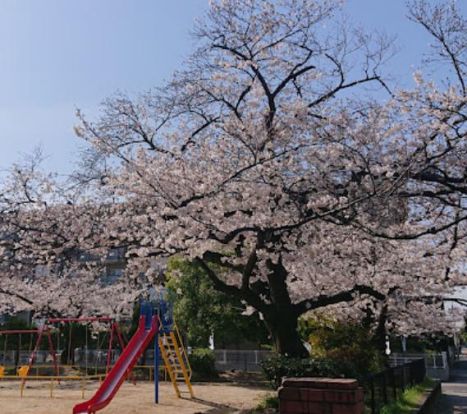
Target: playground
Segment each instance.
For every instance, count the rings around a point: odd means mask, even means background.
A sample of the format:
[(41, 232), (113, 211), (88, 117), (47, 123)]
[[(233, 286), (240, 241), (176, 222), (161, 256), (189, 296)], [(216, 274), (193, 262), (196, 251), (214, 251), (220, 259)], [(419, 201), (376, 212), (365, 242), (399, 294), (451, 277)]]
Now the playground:
[[(40, 328), (33, 330), (0, 330), (3, 341), (3, 363), (0, 367), (0, 397), (2, 414), (17, 413), (51, 414), (56, 413), (90, 414), (98, 412), (111, 413), (136, 413), (162, 410), (166, 413), (232, 412), (254, 408), (265, 390), (229, 384), (217, 384), (203, 383), (196, 386), (196, 393), (191, 383), (192, 371), (182, 336), (173, 320), (171, 305), (161, 298), (156, 303), (145, 302), (140, 304), (140, 315), (137, 329), (129, 340), (125, 341), (117, 323), (108, 318), (50, 319)], [(102, 366), (98, 369), (97, 358), (89, 358), (98, 351), (88, 348), (88, 333), (86, 328), (86, 348), (80, 351), (74, 360), (67, 358), (67, 364), (61, 364), (60, 331), (54, 344), (53, 332), (55, 324), (74, 323), (109, 322), (107, 352), (100, 351)], [(28, 334), (30, 346), (26, 354), (9, 350), (7, 337), (19, 335), (17, 344), (21, 350), (21, 337)], [(146, 370), (149, 381), (143, 382), (137, 378), (137, 370)], [(115, 354), (114, 344), (120, 346), (119, 354)], [(145, 366), (137, 365), (144, 355)], [(81, 366), (69, 365), (80, 360)], [(96, 370), (92, 375), (92, 362)], [(47, 349), (43, 350), (44, 341)], [(148, 363), (152, 355), (152, 363)]]
[[(177, 398), (169, 381), (160, 384), (160, 400), (158, 405), (154, 405), (154, 384), (147, 382), (139, 382), (135, 385), (130, 382), (125, 382), (121, 387), (111, 404), (100, 412), (104, 414), (116, 414), (125, 413), (129, 414), (150, 413), (179, 414), (188, 414), (209, 412), (210, 414), (246, 411), (255, 407), (263, 395), (268, 394), (266, 390), (249, 386), (244, 386), (225, 384), (199, 383), (194, 385), (195, 398)], [(71, 413), (75, 405), (83, 401), (80, 385), (76, 382), (56, 385), (53, 391), (53, 398), (50, 398), (50, 382), (29, 381), (22, 399), (19, 394), (17, 382), (9, 381), (1, 381), (0, 388), (1, 414), (56, 414)], [(91, 382), (86, 385), (85, 398), (90, 397), (99, 387), (99, 382)]]
[[(2, 414), (11, 409), (12, 413), (23, 412), (32, 409), (34, 413), (71, 412), (75, 414), (94, 413), (105, 409), (112, 401), (113, 412), (121, 411), (123, 404), (129, 404), (127, 412), (141, 412), (143, 403), (148, 408), (161, 403), (162, 390), (160, 384), (162, 367), (165, 379), (170, 385), (166, 391), (182, 402), (175, 404), (174, 410), (185, 413), (185, 407), (188, 403), (188, 412), (193, 412), (193, 405), (213, 405), (205, 398), (214, 393), (208, 390), (196, 397), (191, 382), (192, 372), (187, 351), (184, 346), (182, 336), (174, 322), (170, 304), (161, 298), (155, 303), (141, 302), (138, 326), (130, 341), (125, 341), (116, 323), (108, 318), (50, 319), (40, 328), (28, 330), (1, 330), (0, 335), (3, 340), (3, 363), (0, 367)], [(61, 353), (56, 350), (60, 348), (58, 340), (54, 345), (52, 330), (55, 323), (84, 323), (110, 321), (108, 348), (104, 357), (106, 370), (98, 374), (97, 365), (95, 375), (89, 375), (89, 360), (88, 333), (86, 328), (86, 346), (83, 353), (85, 364), (84, 369), (70, 364), (77, 361), (67, 359), (67, 365), (60, 365)], [(148, 378), (154, 381), (138, 385), (135, 370), (147, 349), (153, 358), (152, 364), (140, 368), (150, 369)], [(19, 335), (18, 353), (8, 349), (8, 337)], [(22, 355), (21, 339), (22, 335), (29, 335), (29, 349), (26, 355)], [(225, 408), (243, 399), (231, 401), (215, 398), (216, 404)], [(41, 357), (43, 365), (37, 364), (40, 349), (45, 339), (49, 348)], [(121, 353), (112, 357), (115, 338), (120, 345)], [(238, 395), (227, 387), (227, 395)], [(114, 400), (118, 394), (122, 398), (122, 404)], [(172, 405), (171, 398), (163, 400)]]

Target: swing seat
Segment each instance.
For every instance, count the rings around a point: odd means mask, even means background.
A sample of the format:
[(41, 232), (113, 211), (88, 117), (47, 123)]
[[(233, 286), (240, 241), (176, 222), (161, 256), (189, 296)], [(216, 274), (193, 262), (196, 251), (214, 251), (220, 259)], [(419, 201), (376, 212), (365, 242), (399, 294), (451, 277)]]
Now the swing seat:
[(17, 372), (19, 377), (24, 378), (28, 376), (29, 368), (30, 367), (26, 365), (18, 368)]
[(5, 374), (5, 368), (4, 366), (0, 366), (0, 378), (3, 378)]

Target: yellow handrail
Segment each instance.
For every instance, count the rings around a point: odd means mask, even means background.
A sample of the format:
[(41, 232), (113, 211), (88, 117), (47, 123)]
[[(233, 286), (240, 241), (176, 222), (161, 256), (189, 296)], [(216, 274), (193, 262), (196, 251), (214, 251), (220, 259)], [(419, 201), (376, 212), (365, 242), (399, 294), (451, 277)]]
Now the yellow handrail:
[(193, 398), (194, 396), (193, 390), (191, 384), (189, 375), (180, 351), (179, 344), (182, 348), (184, 346), (182, 345), (177, 343), (177, 339), (173, 331), (171, 333), (172, 339), (174, 343), (175, 352), (180, 363), (180, 368), (181, 368), (185, 383), (187, 386), (191, 397)]
[(182, 337), (179, 330), (177, 325), (175, 324), (174, 324), (177, 340), (180, 346), (183, 350), (184, 358), (184, 362), (186, 366), (187, 371), (189, 375), (189, 379), (191, 379), (192, 375), (192, 371), (187, 352), (183, 342)]
[[(104, 375), (79, 376), (54, 376), (40, 375), (35, 376), (28, 376), (28, 380), (53, 380), (60, 381), (64, 380), (64, 381), (68, 380), (73, 381), (85, 380), (89, 381), (96, 380), (101, 380), (106, 376)], [(1, 379), (15, 380), (19, 380), (23, 378), (21, 376), (15, 375), (4, 375)]]

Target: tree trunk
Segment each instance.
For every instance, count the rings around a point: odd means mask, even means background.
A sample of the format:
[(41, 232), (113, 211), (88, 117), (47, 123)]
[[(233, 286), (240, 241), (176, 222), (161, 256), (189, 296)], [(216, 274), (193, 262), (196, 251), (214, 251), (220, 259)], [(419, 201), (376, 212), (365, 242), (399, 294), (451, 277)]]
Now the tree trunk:
[(304, 345), (298, 333), (298, 317), (291, 312), (285, 309), (278, 309), (269, 315), (264, 315), (266, 324), (272, 336), (277, 353), (291, 357), (297, 357), (304, 358), (310, 356)]
[(272, 306), (268, 308), (269, 311), (264, 314), (265, 321), (269, 328), (275, 344), (276, 349), (280, 354), (292, 357), (308, 357), (309, 353), (304, 346), (298, 332), (298, 321), (299, 315), (294, 308), (288, 291), (287, 284), (288, 273), (282, 263), (280, 258), (277, 263), (273, 263), (270, 259), (266, 261), (269, 270), (268, 279), (271, 302)]
[[(214, 288), (228, 295), (232, 295), (244, 301), (253, 307), (263, 315), (265, 323), (272, 337), (277, 353), (291, 357), (300, 357), (307, 358), (309, 354), (300, 337), (298, 331), (298, 320), (300, 313), (292, 302), (288, 291), (287, 282), (288, 273), (282, 263), (280, 258), (277, 263), (268, 260), (266, 262), (269, 272), (267, 276), (267, 284), (263, 282), (255, 285), (244, 284), (240, 289), (226, 285), (203, 260), (198, 259), (197, 261), (214, 284)], [(265, 296), (268, 300), (263, 300), (261, 296)]]

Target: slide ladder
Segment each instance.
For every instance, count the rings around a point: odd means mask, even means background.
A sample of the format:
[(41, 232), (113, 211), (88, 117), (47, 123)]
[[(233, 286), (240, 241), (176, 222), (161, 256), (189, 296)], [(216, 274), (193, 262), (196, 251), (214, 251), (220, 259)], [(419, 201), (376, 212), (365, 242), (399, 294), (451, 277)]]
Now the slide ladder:
[(174, 388), (176, 394), (180, 399), (182, 391), (181, 386), (185, 386), (192, 399), (194, 395), (191, 382), (192, 371), (189, 363), (188, 356), (181, 337), (177, 327), (174, 325), (174, 329), (160, 333), (159, 340), (159, 346), (164, 364)]

